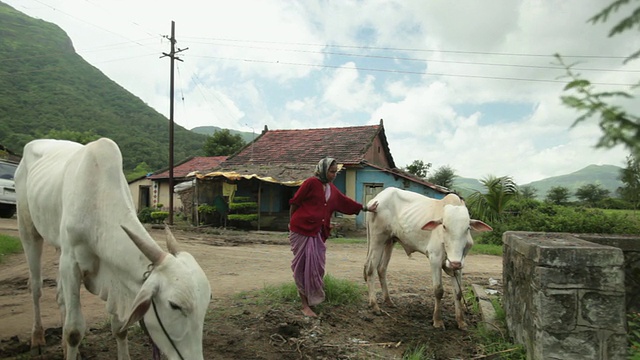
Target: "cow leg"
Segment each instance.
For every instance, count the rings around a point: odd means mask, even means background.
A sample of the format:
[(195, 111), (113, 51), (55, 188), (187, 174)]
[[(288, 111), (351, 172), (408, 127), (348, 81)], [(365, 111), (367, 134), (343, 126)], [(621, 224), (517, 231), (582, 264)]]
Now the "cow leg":
[(375, 284), (374, 273), (380, 264), (384, 247), (379, 245), (379, 242), (376, 236), (371, 236), (368, 240), (368, 252), (364, 270), (364, 278), (367, 283), (368, 291), (368, 300), (369, 306), (375, 314), (381, 315), (381, 311), (377, 302), (375, 291)]
[(459, 329), (464, 330), (468, 329), (464, 319), (464, 313), (461, 302), (463, 294), (462, 289), (462, 281), (461, 270), (456, 270), (458, 271), (454, 271), (454, 275), (451, 279), (454, 290), (455, 298), (454, 303), (455, 301), (455, 311), (457, 324)]
[(127, 337), (128, 331), (126, 330), (120, 331), (125, 324), (124, 322), (119, 321), (117, 315), (111, 315), (111, 329), (112, 333), (116, 339), (117, 345), (118, 355), (117, 360), (130, 360), (130, 357), (128, 349), (128, 341)]
[(42, 292), (41, 258), (43, 250), (43, 239), (32, 225), (28, 212), (22, 215), (18, 222), (20, 237), (30, 272), (29, 283), (31, 291), (33, 307), (33, 322), (31, 338), (31, 355), (43, 355), (46, 343), (44, 336), (44, 330), (42, 324), (40, 308), (40, 300)]
[(381, 260), (377, 268), (379, 279), (381, 285), (383, 301), (389, 306), (394, 307), (395, 305), (392, 301), (389, 294), (386, 277), (388, 265), (393, 251), (394, 241), (388, 240), (385, 244)]
[(80, 295), (81, 275), (78, 265), (72, 255), (68, 250), (63, 249), (60, 260), (60, 277), (62, 285), (60, 291), (62, 295), (62, 301), (64, 305), (63, 343), (66, 349), (66, 360), (75, 360), (79, 358), (79, 346), (84, 336), (85, 330), (85, 320), (81, 311)]
[(441, 317), (441, 301), (444, 295), (444, 291), (442, 281), (442, 260), (434, 256), (429, 256), (432, 275), (432, 280), (435, 298), (435, 302), (433, 316), (433, 326), (436, 328), (440, 328), (444, 329), (444, 324)]

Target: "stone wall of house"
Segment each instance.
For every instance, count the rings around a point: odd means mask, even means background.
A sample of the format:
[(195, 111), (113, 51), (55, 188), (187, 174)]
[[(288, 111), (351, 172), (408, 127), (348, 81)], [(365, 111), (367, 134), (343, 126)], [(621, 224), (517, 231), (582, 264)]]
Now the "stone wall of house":
[(556, 233), (506, 232), (503, 238), (504, 245), (503, 266), (503, 303), (509, 332), (516, 342), (525, 345), (528, 359), (626, 359), (627, 352), (625, 286), (625, 259), (621, 248), (584, 240), (576, 235)]

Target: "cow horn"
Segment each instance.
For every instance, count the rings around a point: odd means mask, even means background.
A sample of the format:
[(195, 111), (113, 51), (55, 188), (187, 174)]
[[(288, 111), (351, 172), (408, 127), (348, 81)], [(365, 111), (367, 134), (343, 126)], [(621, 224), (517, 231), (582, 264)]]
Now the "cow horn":
[(167, 237), (166, 242), (167, 248), (170, 253), (175, 256), (179, 251), (178, 248), (178, 243), (170, 228), (166, 223), (165, 225), (165, 229)]
[(121, 225), (122, 229), (123, 229), (138, 248), (145, 256), (149, 260), (155, 265), (159, 264), (163, 260), (166, 253), (153, 242), (150, 242), (143, 238), (139, 236), (129, 229), (123, 225)]

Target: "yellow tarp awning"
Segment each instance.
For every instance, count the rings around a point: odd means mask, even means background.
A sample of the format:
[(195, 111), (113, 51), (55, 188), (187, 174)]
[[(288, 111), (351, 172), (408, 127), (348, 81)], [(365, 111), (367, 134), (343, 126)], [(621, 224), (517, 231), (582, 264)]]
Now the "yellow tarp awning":
[(300, 186), (304, 180), (284, 181), (280, 181), (272, 177), (260, 176), (256, 174), (240, 174), (236, 172), (212, 172), (204, 174), (201, 174), (197, 172), (193, 172), (189, 174), (188, 173), (187, 177), (195, 177), (202, 180), (203, 179), (217, 177), (223, 177), (230, 180), (235, 181), (243, 179), (247, 180), (254, 179), (254, 178), (262, 181), (289, 186)]

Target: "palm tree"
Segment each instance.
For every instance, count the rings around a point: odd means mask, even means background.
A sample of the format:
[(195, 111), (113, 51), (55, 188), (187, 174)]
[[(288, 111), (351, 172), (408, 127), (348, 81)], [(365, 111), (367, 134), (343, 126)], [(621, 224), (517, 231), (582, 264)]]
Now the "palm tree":
[(518, 187), (510, 176), (497, 177), (490, 175), (480, 181), (487, 191), (485, 194), (477, 191), (470, 195), (467, 202), (470, 210), (474, 217), (487, 222), (498, 222), (502, 220), (506, 208), (509, 203), (514, 200), (518, 193)]

